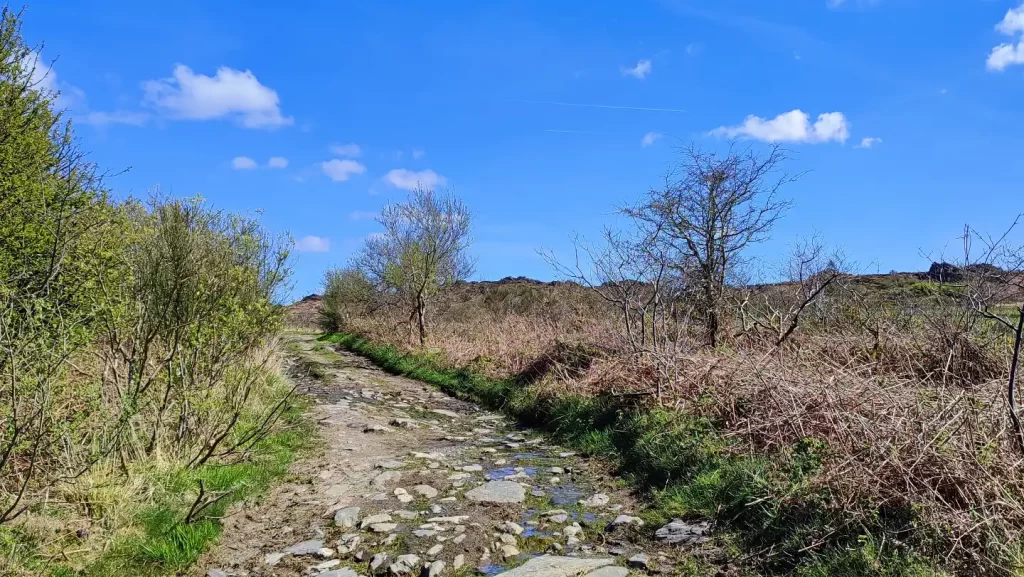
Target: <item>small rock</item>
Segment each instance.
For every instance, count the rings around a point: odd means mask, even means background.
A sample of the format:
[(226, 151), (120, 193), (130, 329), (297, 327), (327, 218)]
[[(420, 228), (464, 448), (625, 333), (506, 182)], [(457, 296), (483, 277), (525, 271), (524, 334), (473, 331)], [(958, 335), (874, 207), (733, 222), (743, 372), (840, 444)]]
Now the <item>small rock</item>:
[(650, 559), (648, 555), (644, 553), (637, 553), (628, 559), (627, 564), (630, 567), (642, 570), (647, 570), (649, 567)]
[(375, 464), (375, 468), (384, 469), (399, 469), (405, 466), (405, 462), (394, 460), (384, 460), (386, 461), (379, 462)]
[(395, 563), (394, 563), (389, 566), (389, 572), (394, 575), (404, 575), (413, 573), (414, 569), (419, 566), (420, 560), (418, 556), (410, 554), (398, 556)]
[(439, 505), (435, 504), (434, 504), (429, 507), (432, 514), (439, 514), (443, 512), (443, 510)]
[(638, 527), (643, 526), (644, 522), (641, 518), (627, 515), (619, 515), (606, 526), (606, 531), (612, 531), (621, 526), (629, 526), (634, 525)]
[(627, 577), (629, 573), (628, 569), (624, 567), (611, 566), (607, 566), (586, 574), (585, 577)]
[(392, 521), (392, 517), (389, 514), (383, 513), (370, 516), (364, 518), (360, 524), (360, 528), (362, 529), (374, 524), (385, 523), (389, 523)]
[(415, 429), (420, 427), (414, 420), (401, 418), (396, 418), (391, 420), (389, 424), (392, 426), (409, 429)]
[(397, 471), (384, 471), (371, 480), (371, 485), (378, 488), (382, 488), (391, 483), (397, 483), (401, 477), (401, 473)]
[(404, 504), (412, 502), (415, 498), (411, 495), (403, 488), (396, 488), (394, 491), (395, 496), (397, 497), (400, 502)]
[(293, 545), (285, 549), (285, 553), (297, 556), (314, 555), (324, 548), (324, 543), (320, 540), (307, 540)]
[(360, 575), (351, 569), (347, 568), (341, 568), (343, 569), (332, 570), (321, 573), (316, 574), (316, 577), (361, 577)]
[(577, 454), (574, 452), (562, 452), (558, 454), (559, 459), (560, 458), (568, 458), (573, 456)]
[(550, 473), (556, 475), (560, 475), (565, 473), (565, 469), (561, 467), (551, 467), (549, 470)]
[(561, 577), (585, 575), (595, 570), (613, 563), (613, 558), (585, 558), (543, 555), (531, 559), (524, 564), (509, 571), (501, 573), (501, 577)]
[(413, 492), (422, 496), (429, 499), (436, 497), (438, 493), (437, 489), (428, 485), (417, 485), (413, 487)]
[(433, 461), (437, 461), (444, 460), (445, 456), (441, 453), (434, 452), (430, 453), (416, 452), (412, 452), (411, 456), (415, 458), (424, 459)]
[(381, 552), (373, 555), (370, 562), (370, 568), (371, 572), (376, 573), (379, 568), (383, 566), (386, 562), (388, 558), (388, 554)]
[(471, 464), (473, 465), (467, 465), (456, 469), (464, 472), (481, 472), (483, 469), (481, 465), (477, 464)]
[(432, 537), (437, 535), (438, 531), (434, 530), (422, 529), (418, 529), (413, 531), (413, 535), (417, 537), (424, 538)]
[(340, 509), (334, 513), (334, 521), (336, 526), (342, 528), (350, 528), (354, 527), (358, 520), (360, 511), (360, 507), (357, 506)]
[(524, 532), (524, 528), (516, 523), (510, 521), (506, 521), (497, 526), (498, 530), (504, 533), (512, 534), (516, 535), (520, 535)]
[(501, 547), (501, 551), (503, 558), (507, 559), (519, 555), (520, 553), (519, 549), (512, 545), (504, 545)]
[(207, 573), (207, 577), (228, 577), (228, 573), (216, 568), (210, 568)]
[(332, 568), (342, 563), (339, 559), (333, 559), (319, 564), (314, 566), (313, 568), (319, 571), (324, 571)]
[(516, 537), (510, 534), (504, 533), (498, 536), (501, 543), (506, 544), (512, 545), (516, 545), (517, 541)]
[(385, 533), (393, 531), (397, 528), (397, 524), (393, 523), (376, 523), (370, 526), (371, 530), (376, 533)]
[(366, 433), (389, 433), (393, 431), (390, 428), (382, 425), (371, 424), (364, 427), (363, 432)]
[(419, 515), (417, 512), (405, 510), (398, 510), (393, 513), (402, 519), (411, 520), (416, 519)]
[(571, 525), (567, 526), (563, 529), (563, 534), (569, 537), (575, 537), (581, 533), (582, 533), (582, 528), (577, 521)]
[(459, 534), (459, 535), (452, 539), (452, 543), (457, 544), (461, 544), (466, 538), (466, 534), (462, 533), (464, 534)]
[(506, 504), (509, 503), (521, 503), (525, 498), (525, 492), (523, 487), (517, 483), (509, 481), (490, 481), (490, 482), (466, 492), (465, 497), (472, 501), (484, 503)]
[(546, 496), (546, 495), (545, 491), (538, 489), (534, 489), (531, 491), (531, 495), (535, 497), (542, 497)]
[(465, 558), (464, 554), (459, 554), (454, 557), (452, 565), (453, 569), (457, 571), (459, 569), (463, 566), (465, 562)]
[(561, 480), (559, 477), (555, 476), (556, 477), (551, 477), (548, 482), (552, 485), (556, 485), (560, 484)]
[(693, 523), (688, 523), (680, 519), (673, 519), (673, 521), (658, 529), (655, 534), (658, 540), (664, 543), (671, 544), (698, 544), (706, 542), (710, 539), (711, 525), (709, 521), (701, 521)]
[(441, 409), (431, 409), (430, 412), (436, 414), (444, 416), (451, 418), (458, 418), (461, 416), (457, 413), (452, 411)]
[(437, 544), (432, 547), (426, 551), (426, 555), (430, 557), (436, 557), (443, 549), (443, 545)]
[(587, 499), (580, 500), (579, 503), (580, 505), (588, 507), (597, 507), (605, 505), (609, 503), (609, 498), (606, 494), (598, 493)]

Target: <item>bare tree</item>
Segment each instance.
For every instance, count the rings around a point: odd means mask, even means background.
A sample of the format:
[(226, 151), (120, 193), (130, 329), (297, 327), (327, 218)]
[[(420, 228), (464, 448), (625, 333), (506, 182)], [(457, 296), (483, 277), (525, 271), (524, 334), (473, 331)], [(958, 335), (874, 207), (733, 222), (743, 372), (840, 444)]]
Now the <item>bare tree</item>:
[(769, 332), (777, 348), (790, 338), (808, 313), (817, 307), (818, 318), (826, 316), (823, 298), (830, 289), (835, 287), (846, 274), (845, 259), (839, 251), (829, 251), (817, 235), (796, 243), (789, 259), (783, 266), (781, 272), (784, 282), (776, 284), (748, 285), (736, 291), (741, 297), (737, 307), (741, 323), (741, 334), (748, 334), (749, 329), (753, 328)]
[(437, 295), (457, 281), (466, 279), (474, 270), (475, 262), (468, 254), (471, 226), (471, 214), (467, 206), (449, 190), (439, 192), (419, 187), (412, 192), (405, 203), (390, 204), (383, 209), (378, 221), (384, 228), (383, 234), (368, 239), (362, 251), (356, 258), (354, 264), (379, 286), (383, 294), (392, 298), (409, 312), (409, 323), (416, 326), (420, 345), (425, 344), (427, 333), (427, 318), (430, 306)]
[(766, 239), (770, 230), (791, 203), (777, 197), (780, 188), (798, 177), (780, 172), (781, 165), (787, 158), (785, 150), (776, 145), (771, 147), (766, 154), (758, 154), (750, 149), (738, 150), (732, 145), (724, 156), (705, 152), (693, 144), (681, 152), (683, 157), (677, 169), (668, 175), (664, 188), (651, 190), (637, 205), (623, 209), (623, 213), (659, 231), (659, 241), (667, 245), (666, 251), (678, 255), (672, 268), (688, 274), (698, 300), (699, 313), (703, 315), (706, 343), (713, 347), (718, 344), (722, 323), (721, 317), (728, 275), (748, 246)]

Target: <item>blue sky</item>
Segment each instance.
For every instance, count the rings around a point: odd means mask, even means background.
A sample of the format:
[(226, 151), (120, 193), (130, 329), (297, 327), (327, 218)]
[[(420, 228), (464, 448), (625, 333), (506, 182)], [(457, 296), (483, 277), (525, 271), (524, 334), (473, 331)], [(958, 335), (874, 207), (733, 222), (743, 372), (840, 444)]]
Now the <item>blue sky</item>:
[(692, 141), (715, 149), (736, 138), (757, 147), (778, 140), (793, 152), (790, 172), (811, 171), (783, 191), (795, 204), (757, 255), (772, 261), (799, 237), (818, 233), (868, 272), (927, 268), (922, 252), (952, 252), (964, 224), (999, 232), (1024, 208), (1024, 44), (1024, 10), (1016, 0), (860, 0), (480, 2), (180, 2), (29, 2), (24, 31), (30, 43), (43, 42), (42, 62), (56, 60), (45, 82), (58, 89), (91, 158), (112, 171), (132, 167), (109, 183), (120, 194), (142, 195), (155, 186), (174, 195), (200, 195), (233, 212), (262, 210), (266, 225), (299, 238), (294, 295), (313, 292), (325, 268), (344, 262), (377, 227), (371, 218), (385, 202), (401, 200), (414, 182), (451, 186), (474, 211), (478, 279), (517, 275), (550, 278), (553, 272), (535, 253), (541, 247), (567, 255), (573, 231), (593, 236), (619, 206), (658, 185), (682, 144)]

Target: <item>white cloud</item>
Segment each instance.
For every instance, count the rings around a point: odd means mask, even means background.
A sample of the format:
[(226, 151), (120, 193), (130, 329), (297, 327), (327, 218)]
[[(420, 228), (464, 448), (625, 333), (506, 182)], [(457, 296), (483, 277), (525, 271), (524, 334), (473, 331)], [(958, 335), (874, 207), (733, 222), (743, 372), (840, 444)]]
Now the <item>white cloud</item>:
[(655, 132), (649, 132), (643, 136), (641, 143), (642, 147), (647, 147), (652, 145), (663, 136), (659, 133)]
[(355, 211), (350, 214), (350, 220), (373, 220), (378, 217), (378, 213), (374, 212), (364, 211)]
[(270, 158), (268, 162), (268, 168), (285, 168), (289, 165), (288, 159), (283, 157), (276, 156)]
[(302, 253), (319, 253), (328, 252), (330, 248), (330, 242), (328, 238), (324, 237), (309, 235), (297, 240), (295, 244), (295, 251)]
[(329, 147), (330, 152), (335, 155), (345, 157), (359, 157), (361, 154), (361, 148), (355, 144), (347, 144), (343, 145), (335, 144)]
[(233, 157), (231, 163), (233, 168), (237, 170), (250, 170), (258, 167), (258, 163), (251, 158), (243, 156)]
[(116, 111), (110, 112), (94, 111), (75, 117), (79, 123), (97, 126), (105, 126), (113, 124), (123, 124), (135, 126), (142, 126), (148, 121), (149, 115), (143, 112), (127, 111)]
[(22, 61), (23, 69), (31, 74), (30, 79), (31, 87), (40, 92), (53, 97), (53, 103), (57, 109), (85, 108), (86, 103), (86, 96), (83, 90), (68, 83), (59, 81), (56, 72), (50, 62), (44, 60), (42, 54), (35, 51), (29, 51)]
[(227, 67), (220, 67), (213, 77), (195, 73), (187, 66), (179, 64), (174, 68), (172, 77), (144, 82), (144, 101), (176, 118), (194, 120), (207, 120), (223, 118), (231, 118), (248, 128), (270, 128), (293, 124), (293, 119), (282, 115), (278, 96), (276, 91), (260, 83), (251, 71), (240, 71)]
[(733, 138), (737, 137), (748, 138), (769, 142), (823, 143), (833, 141), (844, 143), (849, 136), (850, 124), (841, 112), (833, 112), (820, 114), (812, 126), (808, 114), (798, 109), (794, 109), (769, 120), (753, 115), (748, 115), (740, 125), (728, 127), (723, 126), (711, 131), (712, 135)]
[(877, 144), (880, 144), (884, 141), (880, 138), (874, 137), (864, 137), (861, 141), (855, 148), (862, 148), (867, 149), (872, 147)]
[(365, 166), (356, 161), (347, 159), (332, 159), (332, 160), (320, 163), (322, 172), (330, 178), (333, 182), (347, 181), (352, 175), (365, 173)]
[(623, 68), (621, 73), (625, 76), (627, 75), (632, 76), (638, 79), (644, 79), (652, 70), (652, 64), (650, 60), (640, 60), (633, 68)]
[(425, 156), (425, 151), (421, 149), (413, 149), (412, 154), (413, 158), (415, 159), (419, 159)]
[(444, 176), (440, 175), (429, 169), (417, 172), (404, 169), (393, 169), (386, 174), (385, 180), (396, 187), (408, 190), (414, 190), (418, 185), (428, 189), (434, 188), (438, 185), (446, 183), (447, 179)]
[(1016, 43), (1002, 43), (991, 50), (986, 62), (987, 69), (991, 71), (1001, 71), (1012, 65), (1024, 64), (1024, 2), (1019, 6), (1008, 10), (1004, 17), (995, 27), (997, 31), (1007, 36), (1016, 37)]

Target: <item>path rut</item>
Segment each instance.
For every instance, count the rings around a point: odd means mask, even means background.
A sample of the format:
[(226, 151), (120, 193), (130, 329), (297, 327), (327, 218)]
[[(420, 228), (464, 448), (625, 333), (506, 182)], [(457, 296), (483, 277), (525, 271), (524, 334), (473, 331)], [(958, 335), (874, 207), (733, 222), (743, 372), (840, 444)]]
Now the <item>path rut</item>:
[[(599, 463), (583, 459), (553, 444), (535, 431), (518, 429), (503, 417), (440, 393), (417, 381), (386, 374), (366, 360), (347, 352), (327, 349), (308, 334), (289, 334), (285, 340), (290, 353), (289, 369), (301, 392), (314, 400), (310, 417), (316, 420), (322, 450), (293, 464), (288, 479), (258, 502), (239, 505), (223, 520), (223, 533), (218, 545), (203, 557), (193, 574), (215, 577), (301, 576), (344, 577), (378, 575), (452, 575), (499, 574), (516, 567), (513, 575), (553, 576), (566, 575), (625, 576), (630, 571), (671, 572), (671, 551), (641, 553), (639, 519), (632, 516), (633, 501)], [(318, 367), (319, 380), (300, 374), (312, 364)]]

